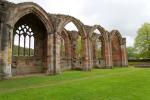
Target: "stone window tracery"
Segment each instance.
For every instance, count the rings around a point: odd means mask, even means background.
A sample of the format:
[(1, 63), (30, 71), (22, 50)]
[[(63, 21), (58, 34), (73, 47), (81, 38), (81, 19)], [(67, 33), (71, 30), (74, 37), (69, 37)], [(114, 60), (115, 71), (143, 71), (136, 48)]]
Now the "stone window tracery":
[(16, 56), (33, 56), (34, 54), (34, 34), (32, 30), (28, 25), (24, 24), (24, 25), (19, 26), (16, 30), (14, 34), (14, 46), (13, 55)]

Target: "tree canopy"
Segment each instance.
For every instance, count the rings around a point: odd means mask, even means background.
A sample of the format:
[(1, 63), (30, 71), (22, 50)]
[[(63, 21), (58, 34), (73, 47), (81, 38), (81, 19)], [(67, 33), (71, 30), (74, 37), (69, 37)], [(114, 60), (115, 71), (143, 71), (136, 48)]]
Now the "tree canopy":
[(135, 44), (134, 44), (136, 51), (136, 52), (139, 56), (141, 58), (150, 58), (150, 24), (148, 23), (144, 23), (141, 28), (138, 29), (137, 36), (135, 40)]
[(138, 58), (138, 53), (137, 55), (136, 51), (134, 47), (127, 47), (128, 55), (128, 59), (133, 59)]

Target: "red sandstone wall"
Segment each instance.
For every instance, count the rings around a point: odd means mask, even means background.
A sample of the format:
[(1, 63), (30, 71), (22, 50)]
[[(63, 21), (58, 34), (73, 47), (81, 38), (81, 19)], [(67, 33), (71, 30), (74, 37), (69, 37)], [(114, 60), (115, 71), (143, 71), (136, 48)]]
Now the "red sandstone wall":
[(112, 54), (113, 66), (121, 66), (122, 65), (121, 62), (122, 64), (121, 50), (120, 44), (119, 40), (117, 36), (114, 36), (113, 40), (112, 41)]

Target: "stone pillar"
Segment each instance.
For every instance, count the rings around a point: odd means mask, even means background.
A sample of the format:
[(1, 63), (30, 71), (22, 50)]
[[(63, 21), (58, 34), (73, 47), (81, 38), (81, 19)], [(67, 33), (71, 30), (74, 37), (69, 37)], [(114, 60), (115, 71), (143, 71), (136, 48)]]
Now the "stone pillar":
[(128, 60), (127, 56), (126, 43), (126, 38), (123, 38), (122, 41), (121, 48), (122, 62), (122, 67), (124, 67), (128, 66)]
[(60, 50), (61, 42), (59, 34), (56, 32), (54, 35), (54, 70), (55, 74), (57, 74), (61, 73), (60, 59)]
[[(105, 68), (112, 68), (112, 48), (110, 39), (108, 39), (104, 45), (105, 47), (104, 51), (105, 50), (104, 52), (105, 54)], [(108, 34), (108, 33), (107, 32), (107, 34)]]
[(93, 53), (93, 65), (96, 66), (97, 66), (97, 65), (96, 61), (97, 63), (96, 55), (96, 40), (97, 39), (93, 40), (93, 47), (92, 45)]
[(1, 37), (3, 37), (1, 41), (2, 41), (1, 44), (1, 67), (0, 65), (3, 77), (4, 78), (8, 78), (12, 76), (11, 70), (12, 56), (12, 44), (13, 32), (13, 28), (12, 28), (8, 25), (5, 23), (3, 23), (1, 27), (2, 27), (2, 32)]
[(88, 61), (89, 59), (88, 64), (88, 68), (89, 66), (88, 70), (91, 70), (92, 66), (92, 52), (91, 47), (92, 45), (89, 37), (87, 38), (88, 40)]
[(48, 36), (47, 43), (48, 41), (47, 46), (47, 70), (46, 74), (50, 75), (51, 74), (55, 74), (54, 68), (55, 70), (54, 65), (54, 34), (53, 33), (49, 33)]
[(92, 40), (89, 39), (89, 54), (90, 62), (89, 66), (92, 68), (94, 66), (93, 59), (93, 52), (94, 54), (93, 49), (93, 45)]
[(87, 71), (91, 70), (90, 63), (89, 65), (90, 61), (89, 50), (89, 41), (87, 37), (81, 39), (84, 39), (82, 40), (83, 42), (83, 65), (82, 69), (83, 71)]
[(1, 51), (1, 37), (2, 31), (2, 27), (1, 18), (0, 21), (0, 81), (2, 79), (2, 75), (1, 77), (2, 71), (1, 64), (2, 60)]

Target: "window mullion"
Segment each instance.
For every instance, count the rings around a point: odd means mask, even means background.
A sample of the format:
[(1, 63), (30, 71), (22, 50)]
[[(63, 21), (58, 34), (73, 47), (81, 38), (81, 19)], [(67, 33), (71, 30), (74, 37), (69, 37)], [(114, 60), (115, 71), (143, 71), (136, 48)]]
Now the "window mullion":
[(27, 51), (25, 49), (27, 48), (25, 47), (26, 45), (26, 35), (24, 35), (24, 57), (26, 53), (25, 51)]
[(31, 36), (29, 36), (29, 55), (30, 57), (30, 53), (31, 45)]
[(18, 51), (18, 56), (20, 56), (20, 37), (21, 35), (19, 33), (19, 40)]

